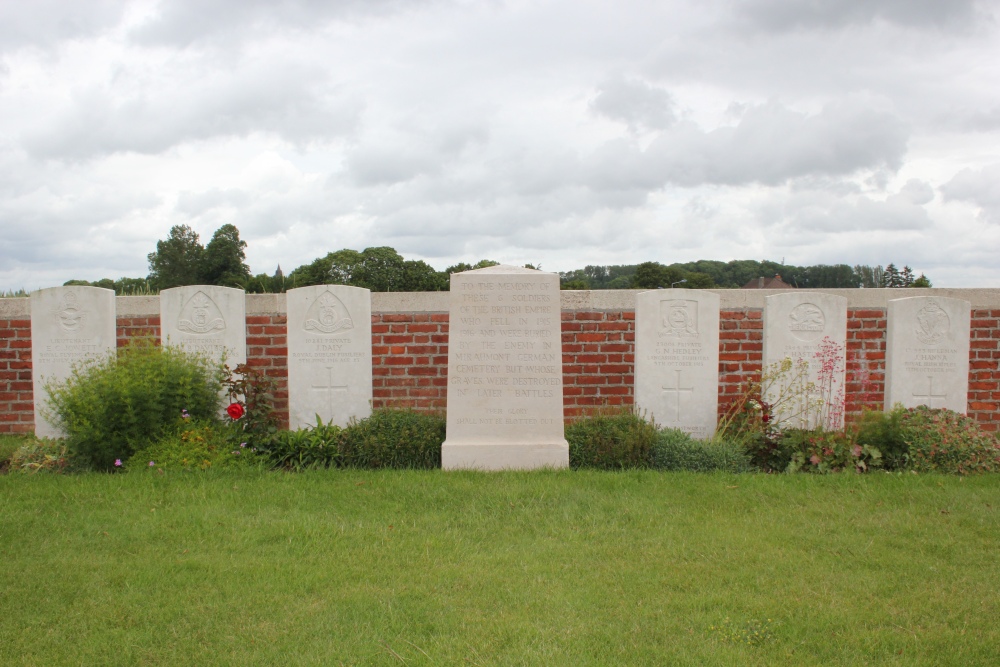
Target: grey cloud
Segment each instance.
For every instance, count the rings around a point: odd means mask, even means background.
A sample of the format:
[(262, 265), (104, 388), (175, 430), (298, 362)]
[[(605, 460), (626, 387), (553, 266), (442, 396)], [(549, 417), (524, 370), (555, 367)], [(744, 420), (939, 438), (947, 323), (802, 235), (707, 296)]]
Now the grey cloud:
[(232, 36), (244, 34), (248, 29), (282, 27), (309, 29), (336, 19), (348, 20), (394, 13), (410, 9), (425, 3), (413, 0), (287, 0), (277, 3), (272, 0), (162, 0), (158, 7), (158, 16), (133, 32), (133, 38), (141, 43), (187, 45), (206, 38), (217, 38), (220, 34)]
[(747, 109), (738, 125), (705, 132), (690, 123), (683, 122), (660, 134), (644, 152), (636, 144), (620, 140), (609, 143), (594, 155), (590, 167), (588, 183), (597, 188), (632, 186), (650, 189), (668, 184), (690, 187), (705, 184), (736, 185), (754, 183), (777, 185), (801, 176), (841, 175), (878, 167), (898, 168), (906, 151), (908, 131), (900, 119), (889, 114), (843, 104), (828, 105), (818, 114), (811, 116), (771, 103)]
[(68, 2), (64, 0), (34, 0), (28, 1), (6, 0), (0, 3), (0, 52), (27, 46), (42, 48), (49, 48), (62, 41), (94, 36), (118, 24), (122, 17), (126, 4), (125, 0), (90, 0), (86, 2)]
[(917, 231), (929, 228), (933, 223), (925, 208), (914, 200), (923, 200), (927, 194), (924, 183), (909, 181), (899, 193), (880, 201), (866, 196), (844, 198), (827, 192), (798, 192), (779, 202), (768, 214), (771, 220), (791, 236), (799, 234), (840, 234), (854, 232), (876, 232), (883, 231), (898, 232)]
[(79, 160), (118, 152), (159, 153), (183, 142), (229, 136), (245, 136), (255, 131), (272, 132), (295, 144), (304, 144), (311, 140), (349, 134), (357, 124), (362, 104), (357, 100), (321, 90), (322, 78), (316, 71), (273, 64), (254, 71), (249, 69), (230, 75), (214, 74), (174, 87), (163, 85), (122, 98), (113, 90), (94, 87), (76, 92), (69, 108), (26, 135), (23, 142), (28, 151), (39, 157)]
[(976, 170), (967, 168), (960, 171), (951, 180), (940, 187), (942, 193), (946, 201), (962, 201), (970, 203), (980, 208), (982, 216), (992, 222), (1000, 222), (1000, 164), (995, 164)]
[(786, 31), (798, 28), (817, 29), (834, 29), (852, 25), (867, 24), (878, 20), (907, 27), (924, 28), (963, 28), (971, 26), (980, 15), (979, 8), (983, 3), (976, 0), (837, 0), (833, 1), (801, 0), (738, 0), (732, 4), (736, 15), (756, 27), (769, 31)]
[(225, 206), (243, 207), (250, 203), (251, 197), (247, 192), (237, 189), (224, 189), (214, 188), (206, 191), (197, 192), (183, 191), (178, 194), (178, 199), (175, 207), (178, 212), (191, 216), (198, 216), (212, 209)]
[(657, 130), (665, 129), (676, 122), (675, 103), (668, 90), (653, 86), (645, 82), (618, 76), (606, 81), (598, 87), (598, 93), (591, 102), (591, 109), (596, 113), (613, 120), (624, 122), (632, 132), (636, 132), (642, 129)]

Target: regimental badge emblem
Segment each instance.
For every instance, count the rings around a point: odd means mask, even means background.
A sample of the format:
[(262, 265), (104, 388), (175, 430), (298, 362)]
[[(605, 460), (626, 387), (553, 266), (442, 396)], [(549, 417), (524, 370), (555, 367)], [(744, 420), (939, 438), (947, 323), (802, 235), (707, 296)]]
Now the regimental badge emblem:
[(661, 326), (668, 336), (684, 338), (694, 337), (698, 336), (698, 302), (694, 300), (669, 300), (660, 302)]
[(182, 308), (177, 327), (181, 331), (194, 334), (202, 335), (225, 330), (226, 325), (220, 309), (204, 292), (200, 291), (192, 296)]
[(305, 330), (326, 334), (331, 334), (353, 329), (354, 325), (347, 309), (340, 299), (330, 291), (326, 291), (312, 303), (307, 312), (304, 325)]
[(809, 341), (819, 339), (825, 328), (825, 317), (823, 311), (817, 305), (810, 303), (802, 303), (791, 310), (788, 317), (788, 328), (792, 335), (800, 340)]
[(69, 333), (77, 333), (84, 328), (87, 320), (87, 314), (80, 306), (78, 302), (78, 298), (75, 292), (70, 291), (66, 293), (56, 309), (54, 314), (57, 322), (61, 329)]
[(924, 344), (935, 345), (939, 343), (946, 337), (950, 330), (950, 319), (945, 311), (937, 304), (932, 302), (920, 310), (916, 316), (916, 325), (915, 332), (918, 339)]

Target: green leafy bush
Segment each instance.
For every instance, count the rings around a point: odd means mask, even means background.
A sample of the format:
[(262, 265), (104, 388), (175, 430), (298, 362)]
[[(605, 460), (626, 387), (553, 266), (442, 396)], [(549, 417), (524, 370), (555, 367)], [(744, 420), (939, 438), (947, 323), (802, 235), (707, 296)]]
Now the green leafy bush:
[(678, 429), (662, 429), (653, 444), (650, 456), (650, 463), (653, 468), (662, 470), (706, 472), (718, 470), (737, 473), (750, 471), (751, 467), (749, 457), (739, 443), (724, 439), (701, 441)]
[(51, 414), (66, 433), (70, 449), (98, 469), (111, 470), (116, 459), (127, 460), (135, 451), (161, 439), (175, 428), (184, 410), (194, 419), (211, 420), (218, 413), (220, 402), (220, 372), (206, 358), (189, 353), (175, 347), (159, 347), (147, 341), (136, 341), (111, 356), (86, 362), (75, 367), (66, 383), (47, 386)]
[(375, 410), (370, 417), (350, 423), (340, 434), (340, 448), (338, 462), (341, 466), (373, 469), (384, 468), (407, 468), (426, 469), (441, 468), (441, 446), (445, 440), (446, 420), (443, 416), (412, 411), (386, 408)]
[(81, 467), (72, 455), (68, 445), (62, 441), (32, 437), (22, 444), (9, 458), (9, 471), (14, 472), (28, 473), (47, 472), (58, 473), (79, 471)]
[(252, 467), (260, 460), (255, 451), (245, 442), (240, 442), (233, 436), (239, 432), (215, 422), (201, 422), (193, 420), (185, 420), (176, 431), (139, 450), (123, 464), (127, 470), (145, 469), (184, 470), (236, 467)]
[(973, 419), (947, 409), (932, 409), (921, 406), (905, 410), (900, 418), (900, 432), (908, 447), (909, 467), (919, 472), (937, 472), (965, 474), (1000, 471), (1000, 448), (994, 436), (982, 430)]
[(798, 472), (830, 473), (845, 471), (865, 472), (882, 466), (882, 455), (878, 449), (870, 445), (857, 444), (845, 432), (835, 431), (788, 429), (782, 433), (783, 450), (791, 453), (786, 472)]
[(569, 459), (571, 468), (623, 469), (648, 467), (652, 449), (657, 437), (657, 430), (654, 424), (648, 421), (631, 408), (624, 408), (616, 410), (602, 411), (580, 419), (565, 427), (565, 436), (569, 444)]
[(279, 421), (274, 412), (274, 392), (276, 388), (276, 381), (261, 370), (244, 364), (240, 364), (230, 371), (227, 365), (224, 369), (223, 387), (228, 394), (231, 402), (227, 412), (242, 432), (242, 441), (260, 449), (268, 448), (279, 432)]
[(325, 424), (317, 417), (316, 427), (291, 431), (281, 431), (262, 447), (258, 447), (266, 457), (271, 466), (281, 469), (295, 471), (318, 468), (336, 467), (340, 460), (340, 441), (343, 430), (334, 424)]
[(853, 438), (857, 444), (878, 449), (882, 455), (882, 466), (888, 470), (896, 470), (905, 469), (908, 464), (909, 446), (903, 436), (901, 420), (906, 410), (899, 406), (888, 412), (866, 410), (853, 430)]

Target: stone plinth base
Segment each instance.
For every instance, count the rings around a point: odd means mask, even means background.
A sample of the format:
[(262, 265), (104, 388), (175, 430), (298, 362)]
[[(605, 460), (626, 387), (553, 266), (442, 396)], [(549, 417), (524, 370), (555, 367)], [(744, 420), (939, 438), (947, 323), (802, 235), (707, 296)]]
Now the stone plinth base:
[(446, 441), (442, 447), (442, 470), (468, 469), (489, 470), (527, 470), (543, 468), (565, 468), (569, 466), (568, 443), (564, 440), (560, 442), (543, 444), (514, 444), (486, 443), (478, 444), (458, 443), (452, 444)]

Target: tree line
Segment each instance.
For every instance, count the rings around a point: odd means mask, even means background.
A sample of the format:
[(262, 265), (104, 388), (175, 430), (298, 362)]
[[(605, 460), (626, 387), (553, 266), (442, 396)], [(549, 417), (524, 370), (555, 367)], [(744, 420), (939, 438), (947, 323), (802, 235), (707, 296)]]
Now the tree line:
[[(96, 281), (70, 280), (65, 285), (89, 285), (111, 289), (120, 294), (149, 294), (173, 287), (196, 284), (215, 285), (240, 288), (250, 293), (281, 293), (293, 288), (322, 284), (341, 284), (362, 287), (378, 292), (445, 291), (449, 289), (450, 274), (500, 264), (485, 258), (474, 264), (458, 263), (439, 272), (422, 260), (407, 260), (390, 246), (372, 247), (359, 251), (347, 248), (328, 253), (296, 268), (285, 275), (279, 266), (273, 274), (252, 274), (245, 261), (246, 242), (240, 239), (239, 230), (230, 223), (217, 229), (207, 245), (202, 245), (198, 234), (187, 225), (174, 226), (166, 239), (157, 242), (155, 251), (148, 254), (149, 274), (144, 278), (103, 279)], [(923, 274), (916, 278), (910, 267), (855, 265), (820, 265), (799, 267), (771, 261), (735, 260), (728, 262), (700, 260), (696, 262), (665, 264), (654, 261), (633, 265), (589, 266), (560, 274), (562, 289), (651, 289), (675, 286), (692, 289), (721, 288), (738, 288), (757, 278), (779, 275), (783, 281), (797, 288), (930, 287), (930, 280)]]

